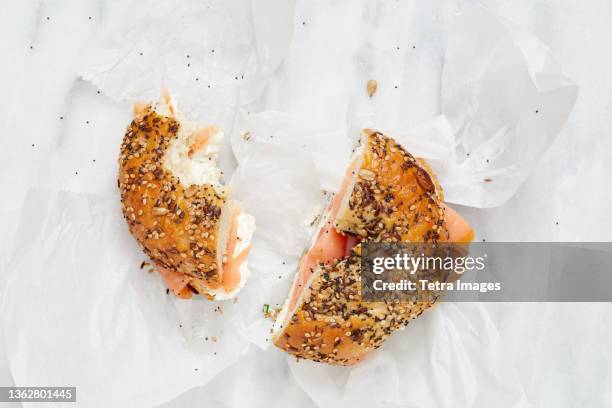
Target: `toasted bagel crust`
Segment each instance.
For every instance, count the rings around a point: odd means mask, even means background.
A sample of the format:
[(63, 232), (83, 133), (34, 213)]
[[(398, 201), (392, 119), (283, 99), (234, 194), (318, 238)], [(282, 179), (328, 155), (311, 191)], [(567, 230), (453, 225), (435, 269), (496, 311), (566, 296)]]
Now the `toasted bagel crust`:
[(186, 187), (162, 166), (164, 154), (172, 140), (176, 138), (180, 124), (174, 117), (159, 115), (150, 105), (140, 109), (126, 131), (120, 152), (118, 184), (121, 194), (122, 209), (130, 231), (144, 251), (157, 266), (185, 274), (188, 281), (191, 277), (202, 280), (190, 282), (191, 287), (200, 292), (204, 291), (204, 286), (215, 288), (220, 286), (217, 259), (217, 238), (222, 210), (228, 199), (226, 190), (210, 185), (193, 185)]
[(335, 222), (335, 227), (340, 231), (357, 235), (369, 241), (396, 242), (428, 242), (447, 241), (448, 233), (444, 225), (444, 212), (440, 205), (441, 190), (426, 168), (400, 145), (392, 139), (377, 132), (364, 130), (361, 142), (366, 144), (361, 165), (355, 170), (358, 174), (347, 204), (341, 208)]

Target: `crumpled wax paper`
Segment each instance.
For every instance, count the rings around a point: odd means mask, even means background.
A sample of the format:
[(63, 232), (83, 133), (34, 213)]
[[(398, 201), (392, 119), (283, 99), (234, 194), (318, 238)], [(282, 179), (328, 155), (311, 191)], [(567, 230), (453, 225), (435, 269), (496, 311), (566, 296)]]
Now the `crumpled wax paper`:
[[(85, 406), (150, 406), (171, 398), (192, 387), (204, 383), (248, 350), (248, 343), (224, 324), (224, 317), (214, 309), (217, 305), (200, 299), (189, 302), (180, 302), (167, 294), (157, 274), (147, 273), (148, 267), (138, 270), (144, 258), (117, 213), (120, 209), (116, 194), (105, 197), (65, 192), (31, 190), (27, 197), (15, 244), (16, 251), (8, 266), (8, 273), (2, 307), (2, 324), (13, 334), (7, 337), (6, 350), (16, 384), (68, 384), (78, 387), (78, 401)], [(205, 315), (205, 325), (197, 323), (199, 315)]]
[[(237, 107), (255, 100), (266, 84), (267, 80), (283, 59), (292, 37), (295, 1), (269, 0), (237, 0), (171, 1), (149, 0), (144, 2), (139, 1), (121, 2), (112, 9), (104, 29), (84, 59), (81, 75), (113, 99), (125, 101), (157, 101), (164, 86), (175, 96), (180, 110), (191, 120), (217, 124), (228, 135), (232, 131)], [(221, 169), (231, 175), (232, 165), (226, 148), (222, 153), (226, 159), (221, 161)]]
[(237, 104), (249, 102), (257, 96), (265, 84), (267, 78), (280, 63), (292, 38), (294, 1), (266, 0), (262, 1), (242, 0), (167, 1), (149, 0), (120, 2), (113, 7), (95, 44), (90, 47), (82, 69), (83, 78), (93, 83), (113, 98), (121, 100), (157, 100), (164, 85), (180, 97), (182, 110), (189, 115), (211, 117), (222, 125), (227, 125), (227, 116), (232, 117)]
[(496, 329), (482, 306), (476, 303), (440, 303), (431, 311), (409, 325), (403, 332), (395, 333), (382, 348), (372, 353), (363, 363), (349, 368), (325, 366), (307, 361), (290, 360), (290, 367), (297, 381), (320, 407), (475, 407), (486, 406), (517, 407), (529, 405), (521, 385), (511, 363), (504, 360), (504, 350)]
[[(321, 94), (291, 93), (276, 81), (290, 70), (302, 51), (289, 47), (294, 29), (293, 2), (210, 1), (117, 3), (106, 18), (106, 26), (90, 49), (81, 75), (126, 111), (133, 100), (156, 99), (164, 83), (178, 97), (179, 107), (192, 119), (221, 125), (229, 140), (220, 161), (238, 201), (258, 220), (249, 262), (252, 275), (235, 302), (181, 301), (167, 295), (159, 276), (138, 268), (144, 256), (126, 229), (115, 188), (116, 154), (129, 114), (118, 112), (87, 141), (70, 136), (57, 146), (50, 146), (41, 189), (32, 189), (26, 198), (7, 271), (1, 307), (8, 359), (16, 384), (70, 384), (79, 387), (79, 400), (88, 406), (148, 406), (161, 403), (193, 387), (205, 384), (256, 347), (266, 354), (282, 353), (269, 345), (271, 322), (262, 316), (262, 305), (282, 303), (310, 236), (312, 219), (339, 185), (360, 129), (367, 126), (388, 132), (415, 154), (429, 160), (438, 172), (449, 201), (479, 207), (499, 205), (509, 198), (562, 126), (576, 96), (576, 87), (563, 75), (544, 45), (476, 7), (454, 18), (442, 73), (441, 115), (407, 131), (404, 102), (417, 110), (425, 94), (393, 94), (393, 85), (384, 79), (398, 77), (397, 69), (431, 81), (436, 74), (419, 68), (423, 60), (405, 65), (385, 62), (390, 50), (381, 51), (377, 30), (401, 28), (408, 3), (364, 2), (319, 24), (302, 24), (304, 35), (320, 35), (321, 56), (349, 59), (342, 62), (342, 76), (329, 68), (303, 74), (321, 77)], [(360, 365), (344, 368), (276, 358), (277, 364), (287, 364), (297, 383), (318, 406), (490, 406), (492, 402), (508, 406), (526, 405), (525, 397), (483, 307), (469, 304), (439, 304), (389, 341)], [(91, 156), (93, 150), (100, 166), (81, 170), (81, 178), (56, 177), (68, 170), (62, 164), (75, 155)], [(380, 94), (367, 99), (364, 82), (375, 72)], [(340, 37), (324, 36), (336, 17), (343, 31)], [(370, 18), (370, 11), (376, 12), (374, 22), (364, 28), (358, 21)], [(79, 92), (92, 91), (84, 84), (72, 103), (78, 111)], [(268, 84), (282, 96), (275, 99), (264, 87)], [(363, 87), (353, 92), (355, 77)], [(413, 41), (406, 39), (400, 44), (404, 50)]]
[(451, 124), (456, 148), (452, 158), (436, 168), (444, 182), (447, 201), (477, 207), (490, 207), (502, 205), (514, 194), (561, 130), (575, 104), (578, 94), (578, 86), (565, 74), (548, 47), (539, 40), (515, 26), (507, 25), (480, 8), (473, 8), (456, 19), (448, 47), (442, 82), (442, 112)]
[(564, 72), (546, 45), (521, 29), (499, 19), (481, 7), (468, 7), (453, 20), (445, 56), (441, 88), (441, 115), (410, 130), (396, 128), (393, 122), (380, 122), (381, 113), (363, 111), (363, 123), (380, 128), (392, 135), (412, 153), (429, 160), (443, 187), (446, 201), (462, 205), (481, 208), (500, 206), (513, 196), (558, 134), (568, 118), (578, 96), (578, 87)]

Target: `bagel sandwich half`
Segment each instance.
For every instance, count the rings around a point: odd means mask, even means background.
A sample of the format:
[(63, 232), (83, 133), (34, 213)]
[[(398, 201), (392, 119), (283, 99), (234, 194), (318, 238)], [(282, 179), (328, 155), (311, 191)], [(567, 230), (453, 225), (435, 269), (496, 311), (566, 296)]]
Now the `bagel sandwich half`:
[(134, 110), (134, 117), (125, 134), (120, 152), (118, 184), (121, 194), (122, 210), (130, 231), (139, 245), (157, 267), (166, 284), (178, 297), (189, 298), (194, 294), (201, 294), (210, 299), (221, 300), (231, 298), (244, 286), (249, 274), (247, 259), (255, 226), (253, 217), (245, 213), (231, 197), (231, 189), (221, 184), (222, 174), (216, 163), (224, 134), (215, 126), (207, 126), (186, 120), (176, 109), (176, 104), (166, 91), (161, 101), (154, 104), (136, 104)]
[(432, 305), (434, 301), (406, 302), (365, 302), (361, 300), (361, 244), (369, 242), (470, 242), (473, 238), (473, 231), (467, 222), (442, 202), (443, 194), (439, 183), (425, 162), (412, 156), (390, 137), (367, 129), (362, 132), (359, 145), (354, 153), (340, 190), (331, 200), (320, 222), (309, 249), (303, 257), (286, 301), (277, 316), (273, 329), (273, 341), (276, 346), (297, 357), (337, 365), (350, 365), (362, 360), (368, 352), (379, 347), (395, 331), (405, 326)]

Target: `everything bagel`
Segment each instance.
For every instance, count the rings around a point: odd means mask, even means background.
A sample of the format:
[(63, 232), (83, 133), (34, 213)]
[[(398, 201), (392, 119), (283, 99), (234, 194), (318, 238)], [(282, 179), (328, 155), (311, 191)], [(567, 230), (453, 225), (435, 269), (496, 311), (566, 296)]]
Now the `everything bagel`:
[(159, 272), (170, 289), (179, 297), (188, 298), (195, 292), (212, 299), (227, 299), (235, 295), (245, 283), (249, 273), (246, 259), (250, 249), (250, 242), (255, 227), (253, 217), (243, 212), (231, 196), (230, 188), (220, 185), (221, 172), (215, 164), (224, 134), (214, 126), (203, 126), (186, 120), (176, 110), (173, 100), (166, 91), (164, 98), (158, 104), (135, 105), (134, 117), (125, 134), (120, 152), (118, 184), (121, 194), (122, 209), (130, 231), (144, 251), (159, 268)]

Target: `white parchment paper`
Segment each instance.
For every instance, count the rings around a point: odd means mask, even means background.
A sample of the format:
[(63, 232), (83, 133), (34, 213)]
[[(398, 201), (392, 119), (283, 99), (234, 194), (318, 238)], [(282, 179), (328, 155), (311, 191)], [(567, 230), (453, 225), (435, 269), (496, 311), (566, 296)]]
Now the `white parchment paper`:
[[(274, 355), (275, 364), (289, 364), (289, 373), (318, 406), (462, 406), (525, 406), (526, 398), (486, 313), (479, 305), (441, 304), (399, 333), (362, 364), (347, 369), (279, 358), (269, 339), (270, 321), (262, 317), (261, 305), (282, 303), (309, 236), (308, 222), (325, 201), (324, 191), (336, 191), (360, 128), (367, 126), (388, 132), (415, 154), (427, 158), (437, 170), (449, 201), (476, 207), (499, 206), (515, 192), (566, 120), (578, 92), (541, 42), (478, 8), (470, 8), (452, 19), (442, 74), (440, 110), (422, 123), (409, 123), (402, 114), (404, 102), (418, 111), (423, 94), (394, 92), (392, 79), (413, 73), (423, 79), (438, 74), (422, 71), (410, 57), (395, 65), (389, 53), (412, 48), (410, 37), (387, 50), (375, 33), (401, 27), (408, 6), (364, 2), (337, 16), (343, 34), (330, 42), (330, 22), (307, 23), (294, 19), (294, 3), (277, 0), (258, 2), (242, 0), (169, 2), (151, 1), (121, 3), (112, 8), (82, 67), (82, 76), (127, 111), (132, 100), (156, 99), (164, 83), (177, 95), (181, 109), (194, 119), (221, 125), (229, 138), (221, 164), (237, 198), (258, 221), (249, 263), (253, 275), (236, 302), (180, 301), (167, 295), (159, 277), (138, 268), (145, 258), (129, 234), (121, 215), (118, 195), (114, 190), (116, 156), (124, 124), (115, 124), (116, 135), (96, 134), (92, 140), (69, 139), (48, 148), (49, 160), (39, 178), (45, 189), (31, 188), (24, 202), (10, 258), (5, 260), (0, 322), (12, 330), (5, 340), (12, 373), (17, 384), (69, 384), (78, 386), (80, 401), (87, 406), (152, 406), (218, 377), (220, 372), (257, 348)], [(281, 89), (293, 65), (310, 62), (315, 55), (291, 47), (292, 34), (300, 25), (320, 48), (319, 60), (337, 62), (346, 76), (325, 68), (304, 73), (305, 82), (318, 76), (320, 93), (305, 95), (301, 89)], [(81, 173), (81, 179), (62, 179), (64, 158), (81, 154), (91, 156), (92, 149), (103, 166)], [(373, 76), (380, 80), (379, 94), (370, 100), (365, 93), (365, 81)], [(291, 98), (300, 94), (303, 107)]]

